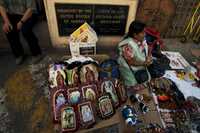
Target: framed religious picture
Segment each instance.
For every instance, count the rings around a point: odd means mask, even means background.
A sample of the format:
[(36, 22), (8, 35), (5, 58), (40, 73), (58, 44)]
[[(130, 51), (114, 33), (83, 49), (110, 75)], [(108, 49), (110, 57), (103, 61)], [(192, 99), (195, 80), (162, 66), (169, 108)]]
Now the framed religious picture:
[(67, 71), (68, 85), (74, 86), (78, 86), (76, 85), (80, 84), (80, 80), (79, 75), (78, 67), (74, 67), (73, 69), (69, 69), (65, 70)]
[(103, 93), (109, 93), (113, 101), (115, 107), (117, 107), (119, 104), (119, 100), (116, 90), (115, 86), (115, 82), (114, 81), (110, 79), (105, 79), (107, 80), (103, 80), (100, 85), (101, 91)]
[(51, 100), (53, 111), (53, 118), (54, 122), (59, 122), (60, 120), (60, 110), (63, 105), (67, 103), (67, 95), (66, 90), (54, 88), (55, 89), (51, 91)]
[(48, 70), (49, 76), (48, 74), (49, 78), (48, 76), (49, 84), (50, 88), (58, 87), (58, 86), (62, 87), (62, 86), (66, 85), (66, 79), (67, 81), (66, 77), (65, 68), (66, 68), (64, 64), (51, 64), (50, 66), (49, 64)]
[(120, 99), (120, 103), (121, 101), (122, 103), (126, 101), (127, 99), (128, 98), (126, 89), (122, 82), (116, 79), (115, 81), (115, 85), (116, 87), (115, 86), (119, 99)]
[(82, 65), (80, 69), (80, 79), (81, 83), (91, 83), (95, 81), (98, 81), (98, 69), (96, 64), (92, 63), (89, 64), (83, 65)]
[(96, 101), (98, 96), (98, 91), (97, 86), (94, 82), (93, 84), (85, 85), (84, 84), (81, 88), (83, 96), (83, 98), (87, 100)]
[(67, 91), (68, 99), (68, 103), (73, 104), (77, 104), (81, 102), (82, 98), (82, 93), (80, 89), (78, 88), (80, 87), (71, 87), (73, 88), (69, 88)]
[(98, 98), (98, 107), (101, 118), (106, 118), (110, 117), (115, 113), (114, 110), (112, 103), (112, 101), (109, 94), (105, 94), (101, 96)]
[(61, 126), (62, 132), (71, 132), (76, 130), (77, 128), (77, 119), (75, 110), (72, 106), (66, 105), (62, 107), (61, 110)]
[(67, 78), (65, 73), (64, 70), (60, 69), (59, 69), (57, 70), (56, 70), (55, 74), (54, 83), (57, 87), (62, 88), (64, 88), (66, 84), (66, 78)]
[(89, 101), (85, 101), (87, 102), (83, 102), (79, 104), (78, 105), (78, 110), (80, 117), (79, 115), (80, 121), (81, 126), (87, 128), (91, 126), (95, 123), (95, 117), (91, 102)]

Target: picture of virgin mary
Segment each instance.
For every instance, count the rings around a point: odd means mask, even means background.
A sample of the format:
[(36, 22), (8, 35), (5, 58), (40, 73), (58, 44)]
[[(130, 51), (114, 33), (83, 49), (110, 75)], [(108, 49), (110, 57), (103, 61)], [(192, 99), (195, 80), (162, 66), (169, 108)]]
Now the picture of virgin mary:
[(85, 93), (86, 100), (87, 99), (88, 99), (92, 101), (96, 100), (96, 95), (93, 89), (89, 88), (88, 87)]
[(107, 80), (103, 82), (101, 86), (101, 88), (102, 92), (106, 92), (110, 94), (112, 99), (114, 102), (114, 103), (118, 103), (119, 101), (116, 91), (114, 87), (114, 84), (111, 82), (113, 81)]

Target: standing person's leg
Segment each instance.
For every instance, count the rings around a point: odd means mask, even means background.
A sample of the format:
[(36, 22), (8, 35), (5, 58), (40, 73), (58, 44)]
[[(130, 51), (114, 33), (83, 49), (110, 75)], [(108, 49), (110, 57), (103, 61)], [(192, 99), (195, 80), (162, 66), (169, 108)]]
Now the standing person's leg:
[(22, 33), (28, 44), (30, 48), (30, 50), (32, 54), (32, 56), (36, 56), (41, 55), (41, 50), (39, 45), (38, 44), (38, 40), (36, 36), (35, 35), (32, 30), (34, 25), (36, 22), (36, 16), (34, 15), (24, 23), (22, 27)]
[(8, 15), (10, 22), (12, 25), (12, 30), (8, 33), (6, 35), (7, 38), (11, 47), (13, 54), (16, 59), (16, 64), (21, 64), (23, 62), (24, 56), (24, 51), (22, 45), (20, 41), (19, 31), (17, 29), (17, 23), (19, 18), (17, 17), (19, 16), (13, 15)]

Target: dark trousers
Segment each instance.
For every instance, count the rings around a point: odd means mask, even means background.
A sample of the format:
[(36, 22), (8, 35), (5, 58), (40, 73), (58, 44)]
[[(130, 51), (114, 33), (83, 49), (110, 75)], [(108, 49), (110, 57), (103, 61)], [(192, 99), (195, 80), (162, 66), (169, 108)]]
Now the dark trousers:
[[(8, 15), (9, 19), (13, 27), (13, 29), (8, 33), (6, 35), (11, 47), (13, 53), (16, 58), (24, 55), (24, 50), (20, 41), (19, 30), (17, 30), (17, 23), (21, 20), (22, 16), (23, 15), (9, 14)], [(23, 25), (21, 30), (23, 35), (29, 46), (31, 52), (33, 56), (37, 56), (37, 55), (41, 54), (41, 50), (39, 45), (38, 44), (38, 40), (36, 36), (35, 35), (32, 30), (34, 25), (35, 24), (37, 19), (36, 15), (32, 15), (32, 17), (27, 20)]]

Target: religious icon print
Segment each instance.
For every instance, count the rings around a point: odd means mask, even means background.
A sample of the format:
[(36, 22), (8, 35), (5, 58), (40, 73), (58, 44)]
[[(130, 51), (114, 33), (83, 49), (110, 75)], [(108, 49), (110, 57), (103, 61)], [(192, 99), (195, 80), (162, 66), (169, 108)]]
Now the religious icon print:
[(77, 126), (76, 117), (75, 111), (73, 107), (69, 106), (65, 105), (67, 106), (64, 106), (61, 110), (61, 125), (62, 131), (66, 132), (67, 131), (72, 131), (76, 130)]
[(97, 86), (94, 84), (90, 84), (92, 85), (88, 85), (82, 86), (81, 90), (82, 88), (82, 91), (83, 97), (88, 100), (95, 101), (98, 95), (98, 93)]
[(84, 102), (78, 105), (78, 108), (81, 122), (82, 126), (87, 127), (93, 124), (94, 124), (95, 120), (94, 112), (90, 101), (85, 101), (87, 102)]
[(102, 118), (106, 118), (112, 116), (114, 113), (114, 109), (112, 103), (112, 102), (109, 95), (105, 94), (107, 95), (104, 95), (98, 98), (98, 107), (100, 111), (101, 116)]
[(58, 122), (60, 119), (60, 109), (63, 105), (67, 103), (66, 92), (64, 90), (60, 89), (55, 89), (55, 91), (52, 91), (52, 96), (51, 100), (52, 98), (53, 110), (53, 117), (55, 122)]
[(115, 87), (113, 81), (108, 79), (109, 80), (105, 80), (101, 82), (101, 89), (102, 93), (109, 93), (110, 94), (115, 106), (118, 106), (119, 104), (119, 99), (117, 95)]
[(88, 65), (83, 65), (80, 70), (80, 77), (81, 83), (90, 83), (98, 80), (98, 73), (97, 66), (96, 66), (93, 64), (86, 64)]
[(72, 104), (79, 104), (77, 103), (81, 102), (82, 98), (82, 94), (79, 88), (77, 87), (73, 88), (69, 88), (68, 91), (68, 102)]

